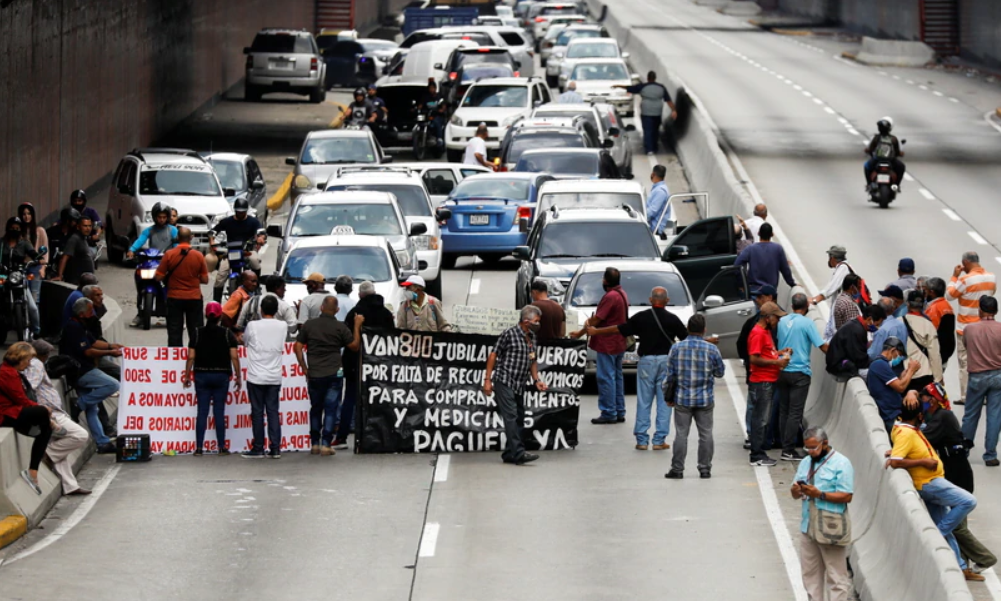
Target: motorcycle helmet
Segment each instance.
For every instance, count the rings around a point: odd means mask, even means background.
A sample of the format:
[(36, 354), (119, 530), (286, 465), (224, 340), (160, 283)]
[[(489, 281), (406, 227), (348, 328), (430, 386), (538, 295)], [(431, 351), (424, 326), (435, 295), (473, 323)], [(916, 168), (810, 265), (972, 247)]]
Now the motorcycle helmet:
[(919, 393), (934, 398), (942, 408), (949, 409), (950, 407), (950, 402), (944, 388), (940, 383), (933, 383), (926, 385)]
[(884, 117), (877, 122), (877, 126), (878, 130), (881, 135), (889, 135), (892, 130), (892, 120), (888, 117)]
[(79, 221), (82, 217), (81, 213), (77, 210), (71, 207), (63, 208), (60, 214), (60, 222), (75, 222)]
[(366, 97), (366, 92), (364, 88), (358, 87), (360, 88), (355, 89), (354, 92), (354, 97), (357, 99), (358, 96), (360, 96), (364, 99), (365, 95)]
[(7, 219), (5, 230), (7, 234), (9, 234), (14, 231), (14, 227), (16, 226), (18, 234), (21, 230), (22, 225), (22, 221), (18, 216), (14, 216)]
[(162, 214), (166, 214), (169, 220), (171, 210), (169, 206), (161, 202), (157, 202), (152, 208), (151, 212), (151, 216), (155, 219), (157, 215)]
[(249, 201), (245, 198), (241, 197), (236, 199), (233, 204), (234, 212), (241, 213), (246, 213), (249, 209)]
[(70, 195), (70, 204), (72, 204), (77, 200), (82, 200), (85, 204), (87, 201), (87, 196), (85, 190), (80, 189), (73, 191)]

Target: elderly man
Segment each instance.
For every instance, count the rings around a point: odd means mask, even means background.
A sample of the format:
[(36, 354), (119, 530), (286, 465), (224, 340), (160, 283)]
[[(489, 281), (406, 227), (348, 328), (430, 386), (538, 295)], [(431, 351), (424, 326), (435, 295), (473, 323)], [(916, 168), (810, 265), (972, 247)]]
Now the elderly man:
[(842, 283), (841, 291), (835, 299), (830, 316), (826, 324), (823, 337), (825, 341), (829, 342), (837, 331), (845, 324), (858, 318), (862, 313), (856, 300), (861, 284), (861, 280), (857, 275), (849, 273), (845, 277)]
[(968, 387), (967, 348), (964, 337), (964, 329), (969, 325), (979, 321), (979, 299), (984, 296), (994, 296), (996, 292), (996, 277), (981, 266), (978, 253), (970, 251), (963, 254), (961, 264), (955, 267), (953, 275), (947, 288), (947, 294), (950, 299), (958, 299), (959, 310), (957, 316), (957, 342), (961, 398), (955, 404), (963, 404)]
[(85, 446), (89, 439), (87, 431), (75, 422), (64, 410), (62, 398), (54, 387), (46, 372), (44, 364), (52, 354), (54, 347), (43, 339), (31, 342), (36, 354), (23, 374), (34, 392), (38, 403), (49, 409), (54, 427), (53, 434), (46, 449), (46, 453), (62, 483), (63, 493), (67, 495), (90, 495), (91, 491), (80, 487), (76, 479), (70, 457), (73, 452)]
[(899, 260), (897, 269), (898, 279), (888, 284), (887, 287), (896, 286), (905, 292), (918, 288), (918, 280), (915, 276), (915, 264), (913, 259), (905, 257)]
[(223, 317), (222, 322), (224, 326), (231, 327), (236, 326), (237, 320), (244, 304), (258, 292), (258, 277), (256, 273), (248, 270), (243, 272), (241, 278), (241, 286), (234, 291), (226, 302), (223, 308)]
[(290, 337), (294, 335), (298, 327), (298, 323), (295, 309), (284, 301), (286, 283), (283, 277), (277, 274), (273, 274), (264, 277), (265, 290), (263, 294), (254, 297), (248, 302), (244, 303), (237, 320), (237, 327), (243, 330), (249, 322), (262, 318), (260, 306), (262, 299), (271, 296), (278, 299), (279, 306), (276, 319), (283, 321), (287, 324)]
[(750, 234), (751, 242), (755, 243), (759, 241), (759, 232), (760, 228), (766, 221), (768, 217), (768, 210), (766, 204), (760, 203), (753, 208), (753, 216), (745, 220), (741, 220), (741, 226), (744, 231)]
[(96, 361), (103, 357), (120, 357), (122, 353), (121, 346), (96, 339), (87, 329), (85, 321), (94, 315), (93, 303), (89, 299), (81, 298), (74, 305), (74, 316), (63, 330), (60, 346), (60, 353), (75, 358), (80, 365), (76, 387), (79, 394), (77, 401), (78, 407), (85, 413), (89, 429), (98, 447), (98, 453), (114, 453), (116, 449), (106, 434), (98, 416), (98, 407), (105, 399), (118, 391), (120, 383), (95, 367)]
[(488, 137), (488, 129), (485, 123), (480, 123), (477, 128), (474, 136), (469, 139), (464, 153), (463, 164), (482, 166), (492, 170), (495, 167), (489, 162), (486, 141)]
[(894, 315), (897, 305), (895, 299), (885, 297), (880, 299), (877, 306), (883, 311), (885, 317), (874, 334), (868, 350), (868, 354), (871, 361), (875, 360), (883, 351), (883, 343), (888, 339), (892, 337), (905, 342), (908, 338), (907, 328), (902, 321)]
[(528, 305), (521, 309), (520, 322), (504, 331), (500, 336), (487, 360), (482, 390), (488, 395), (493, 395), (505, 427), (506, 445), (502, 458), (505, 463), (520, 465), (537, 460), (539, 455), (526, 452), (522, 439), (522, 431), (525, 424), (524, 387), (530, 376), (537, 391), (547, 391), (547, 386), (538, 375), (536, 333), (540, 327), (541, 311), (536, 307)]
[(846, 260), (847, 252), (844, 246), (833, 245), (827, 250), (828, 260), (828, 265), (833, 271), (832, 276), (822, 292), (810, 300), (815, 304), (828, 298), (832, 298), (842, 290), (842, 284), (846, 275), (850, 273), (855, 273)]
[(323, 301), (330, 293), (325, 289), (325, 278), (321, 273), (313, 272), (303, 281), (307, 291), (307, 296), (299, 302), (298, 311), (298, 322), (301, 324), (310, 319), (314, 319), (320, 315), (320, 308)]
[(350, 297), (353, 290), (353, 279), (349, 276), (345, 275), (341, 275), (336, 278), (334, 287), (339, 309), (337, 313), (337, 318), (343, 322), (346, 318), (348, 313), (354, 308), (356, 301)]
[(409, 294), (410, 298), (397, 309), (396, 324), (399, 329), (429, 332), (450, 331), (451, 327), (445, 316), (441, 301), (425, 293), (426, 283), (421, 276), (414, 275), (408, 278), (403, 284)]
[(908, 340), (906, 345), (908, 350), (908, 358), (917, 361), (921, 366), (909, 385), (909, 390), (919, 390), (934, 382), (943, 382), (943, 369), (936, 328), (929, 318), (923, 314), (924, 296), (919, 290), (910, 290), (907, 295), (907, 304), (908, 312), (901, 320), (907, 330)]
[(904, 343), (896, 337), (890, 337), (880, 344), (880, 353), (870, 362), (866, 382), (870, 394), (876, 404), (888, 433), (890, 433), (901, 411), (903, 397), (914, 375), (920, 367), (919, 362), (910, 360), (901, 375), (897, 370), (903, 363), (907, 355)]
[(868, 352), (868, 333), (871, 328), (880, 326), (886, 315), (879, 306), (866, 306), (861, 312), (859, 317), (846, 323), (834, 333), (830, 340), (826, 360), (826, 371), (833, 375), (841, 381), (845, 381), (849, 378), (859, 375), (860, 371), (868, 368), (870, 363)]
[(778, 347), (791, 349), (790, 362), (779, 375), (778, 385), (779, 405), (779, 427), (781, 434), (782, 451), (780, 458), (787, 461), (797, 461), (804, 458), (795, 449), (796, 444), (803, 421), (803, 415), (812, 377), (811, 364), (811, 352), (814, 347), (826, 353), (828, 346), (821, 337), (813, 321), (806, 316), (809, 309), (809, 299), (805, 294), (797, 293), (792, 296), (791, 301), (792, 312), (780, 319), (778, 329)]
[(561, 94), (558, 98), (557, 103), (562, 104), (579, 104), (584, 102), (583, 98), (576, 90), (577, 86), (575, 81), (570, 81), (567, 85), (566, 91)]
[(998, 300), (990, 296), (984, 296), (979, 299), (979, 321), (967, 325), (964, 330), (965, 343), (968, 355), (969, 385), (967, 392), (967, 405), (963, 418), (963, 430), (965, 438), (971, 441), (975, 440), (982, 410), (986, 406), (987, 421), (983, 458), (987, 466), (994, 467), (1001, 465), (996, 450), (1001, 429), (1001, 325), (995, 320), (998, 309)]

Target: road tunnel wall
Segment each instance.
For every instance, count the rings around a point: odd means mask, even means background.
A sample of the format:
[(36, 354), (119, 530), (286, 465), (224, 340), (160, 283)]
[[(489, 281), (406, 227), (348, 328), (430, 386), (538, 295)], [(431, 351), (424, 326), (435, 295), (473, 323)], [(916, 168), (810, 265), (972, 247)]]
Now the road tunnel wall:
[(43, 216), (65, 203), (71, 190), (97, 185), (114, 169), (121, 156), (131, 148), (152, 143), (199, 108), (215, 100), (244, 77), (243, 50), (262, 26), (313, 27), (314, 0), (15, 0), (0, 3), (0, 209), (5, 218), (22, 201), (32, 201)]

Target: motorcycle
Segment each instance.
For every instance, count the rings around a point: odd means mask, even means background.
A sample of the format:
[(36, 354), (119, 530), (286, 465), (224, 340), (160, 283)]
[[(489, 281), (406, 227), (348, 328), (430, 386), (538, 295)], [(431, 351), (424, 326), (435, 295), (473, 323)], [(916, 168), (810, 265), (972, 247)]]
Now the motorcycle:
[[(28, 288), (28, 283), (34, 276), (27, 273), (33, 266), (38, 265), (38, 261), (32, 261), (14, 267), (6, 273), (0, 273), (0, 285), (2, 289), (0, 296), (0, 311), (4, 336), (11, 328), (15, 331), (18, 341), (31, 341), (33, 337), (31, 326), (27, 296), (30, 292)], [(38, 249), (39, 257), (47, 253), (47, 247), (43, 246)]]
[(155, 279), (155, 273), (165, 255), (159, 250), (154, 248), (150, 248), (137, 252), (138, 259), (135, 276), (140, 283), (139, 288), (141, 292), (142, 306), (140, 313), (140, 320), (143, 330), (150, 330), (152, 317), (166, 317), (166, 293), (164, 285)]
[(413, 129), (412, 142), (414, 155), (417, 160), (422, 161), (426, 159), (429, 151), (436, 158), (440, 158), (444, 152), (444, 141), (439, 139), (431, 129), (431, 120), (436, 117), (434, 108), (425, 107), (417, 108), (416, 123)]
[[(236, 241), (229, 242), (223, 231), (216, 235), (214, 250), (221, 260), (223, 256), (228, 259), (229, 269), (228, 281), (224, 287), (224, 295), (223, 302), (231, 296), (241, 284), (242, 273), (248, 268), (250, 254), (257, 249), (262, 255), (266, 247), (266, 233), (264, 229), (259, 229), (254, 237), (244, 242)], [(262, 248), (258, 249), (258, 242), (263, 236)]]
[[(893, 160), (882, 158), (874, 158), (868, 184), (868, 202), (874, 202), (884, 209), (896, 198), (900, 191), (900, 183), (895, 172)], [(900, 145), (906, 144), (906, 140), (901, 140)]]

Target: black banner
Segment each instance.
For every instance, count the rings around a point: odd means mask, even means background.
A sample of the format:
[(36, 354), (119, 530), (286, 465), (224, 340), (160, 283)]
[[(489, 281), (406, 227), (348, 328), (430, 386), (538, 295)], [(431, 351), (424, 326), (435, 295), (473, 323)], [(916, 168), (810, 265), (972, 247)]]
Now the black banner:
[[(503, 423), (493, 398), (484, 393), (482, 386), (487, 359), (496, 341), (496, 336), (465, 334), (415, 332), (364, 328), (363, 335), (359, 395), (357, 453), (376, 453), (501, 451), (506, 441)], [(555, 450), (576, 447), (580, 403), (578, 395), (584, 381), (586, 350), (583, 341), (559, 340), (537, 347), (539, 373), (550, 389), (541, 393), (526, 383), (524, 443), (529, 450)]]

